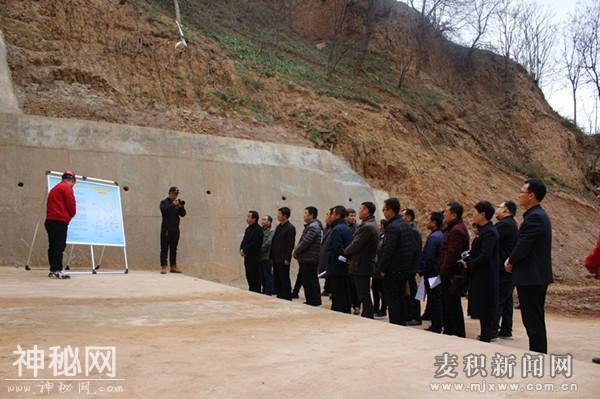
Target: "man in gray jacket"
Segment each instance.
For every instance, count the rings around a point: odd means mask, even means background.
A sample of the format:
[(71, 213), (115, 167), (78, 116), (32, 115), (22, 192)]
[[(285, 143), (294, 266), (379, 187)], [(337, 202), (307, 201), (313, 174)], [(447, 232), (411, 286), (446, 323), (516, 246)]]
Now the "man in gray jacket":
[(372, 202), (363, 202), (359, 210), (358, 215), (362, 223), (357, 229), (350, 244), (345, 250), (345, 255), (350, 258), (349, 272), (353, 277), (359, 299), (362, 305), (362, 317), (373, 318), (373, 303), (370, 292), (370, 279), (374, 271), (376, 257), (379, 241), (379, 229), (375, 221), (374, 215), (376, 208)]
[(300, 267), (300, 278), (304, 291), (307, 305), (317, 306), (321, 305), (320, 287), (318, 279), (318, 267), (320, 254), (322, 234), (323, 228), (321, 222), (317, 219), (318, 211), (315, 207), (309, 206), (304, 210), (304, 218), (305, 226), (299, 241), (293, 252), (293, 257), (298, 260)]

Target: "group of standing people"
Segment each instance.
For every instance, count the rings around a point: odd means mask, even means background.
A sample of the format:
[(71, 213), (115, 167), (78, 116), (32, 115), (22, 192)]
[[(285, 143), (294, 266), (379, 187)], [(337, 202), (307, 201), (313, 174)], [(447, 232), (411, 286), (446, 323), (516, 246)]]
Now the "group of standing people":
[[(257, 211), (250, 211), (247, 216), (247, 227), (240, 248), (250, 290), (289, 300), (294, 296), (290, 279), (291, 259), (297, 259), (299, 266), (297, 287), (303, 286), (307, 305), (321, 306), (319, 276), (325, 278), (327, 294), (331, 295), (331, 310), (350, 313), (353, 307), (360, 306), (362, 317), (371, 318), (388, 314), (390, 323), (401, 325), (421, 324), (423, 319), (432, 321), (427, 331), (465, 337), (465, 323), (461, 297), (468, 297), (467, 315), (480, 321), (480, 341), (489, 342), (497, 337), (512, 337), (513, 292), (516, 285), (524, 325), (528, 333), (530, 350), (547, 354), (547, 344), (544, 308), (547, 287), (553, 281), (551, 261), (552, 230), (549, 217), (541, 205), (547, 190), (544, 182), (530, 178), (521, 188), (518, 201), (524, 212), (521, 227), (515, 220), (517, 205), (512, 201), (505, 201), (496, 208), (488, 201), (480, 201), (474, 206), (473, 223), (475, 238), (471, 243), (469, 230), (463, 221), (464, 208), (459, 202), (450, 202), (444, 211), (428, 213), (426, 226), (430, 233), (424, 243), (415, 222), (415, 211), (402, 208), (397, 198), (388, 198), (383, 205), (384, 219), (378, 224), (375, 218), (376, 206), (371, 202), (363, 202), (358, 211), (359, 224), (353, 227), (347, 216), (349, 210), (340, 205), (328, 209), (323, 224), (318, 218), (318, 210), (311, 205), (304, 210), (304, 228), (297, 244), (295, 227), (289, 220), (291, 213), (288, 207), (279, 208), (277, 216), (278, 226), (272, 231), (272, 217), (266, 216), (260, 221)], [(415, 299), (418, 276), (422, 277), (427, 294), (427, 303), (424, 314), (420, 315), (420, 302)]]

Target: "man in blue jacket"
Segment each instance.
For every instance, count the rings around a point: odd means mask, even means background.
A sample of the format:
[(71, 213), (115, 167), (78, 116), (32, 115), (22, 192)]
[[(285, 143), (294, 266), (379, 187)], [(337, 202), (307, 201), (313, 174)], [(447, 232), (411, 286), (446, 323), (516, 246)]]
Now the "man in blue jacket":
[(442, 329), (442, 304), (441, 283), (432, 288), (429, 283), (429, 278), (439, 277), (438, 259), (440, 250), (444, 237), (442, 230), (443, 222), (443, 214), (440, 212), (433, 212), (429, 215), (429, 219), (426, 226), (431, 232), (426, 241), (421, 260), (420, 272), (425, 280), (425, 285), (427, 292), (427, 304), (425, 312), (427, 313), (431, 321), (431, 326), (425, 330), (437, 333), (441, 333)]
[(327, 249), (327, 274), (332, 296), (332, 305), (331, 309), (339, 312), (350, 313), (351, 306), (350, 299), (350, 285), (348, 270), (348, 262), (344, 256), (344, 249), (348, 247), (352, 240), (352, 232), (345, 221), (346, 211), (343, 206), (339, 205), (332, 208), (332, 222), (330, 227), (331, 231)]
[(552, 239), (552, 229), (549, 217), (540, 204), (547, 191), (544, 183), (536, 179), (529, 179), (522, 186), (519, 195), (519, 204), (526, 210), (523, 216), (524, 220), (519, 229), (517, 244), (505, 264), (506, 272), (512, 272), (519, 299), (522, 319), (529, 338), (529, 350), (547, 354), (547, 339), (545, 321), (545, 299), (548, 285), (553, 282), (551, 255)]

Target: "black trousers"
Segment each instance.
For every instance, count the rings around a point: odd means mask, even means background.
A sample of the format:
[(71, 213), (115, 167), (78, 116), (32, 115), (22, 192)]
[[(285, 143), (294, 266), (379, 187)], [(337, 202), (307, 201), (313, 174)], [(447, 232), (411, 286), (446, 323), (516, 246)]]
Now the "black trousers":
[(353, 275), (354, 284), (356, 288), (357, 295), (362, 306), (362, 311), (361, 316), (367, 318), (374, 318), (374, 309), (373, 302), (371, 297), (370, 286), (371, 280), (370, 276), (357, 275)]
[(332, 301), (331, 310), (346, 313), (350, 313), (351, 304), (350, 301), (350, 285), (349, 276), (343, 276), (333, 275), (328, 277), (332, 297)]
[(272, 264), (270, 259), (264, 259), (261, 261), (262, 277), (262, 293), (269, 296), (273, 293), (273, 277)]
[(246, 278), (249, 286), (249, 291), (261, 293), (262, 271), (261, 266), (261, 262), (259, 257), (244, 257), (244, 262)]
[(357, 290), (354, 279), (350, 277), (348, 281), (349, 281), (349, 291), (351, 306), (354, 307), (359, 307), (361, 306), (361, 302), (357, 292)]
[(440, 333), (442, 330), (442, 288), (441, 284), (432, 289), (430, 285), (427, 277), (423, 277), (425, 278), (425, 284), (427, 295), (427, 307), (425, 311), (428, 315), (431, 321), (431, 326), (430, 328), (432, 331)]
[(300, 290), (303, 285), (302, 274), (302, 265), (299, 261), (299, 269), (296, 278), (292, 293), (293, 296), (297, 296), (299, 294)]
[(480, 318), (480, 340), (484, 342), (491, 342), (492, 337), (495, 335), (494, 332), (495, 319), (494, 315), (490, 314), (484, 317)]
[(291, 291), (290, 270), (290, 265), (285, 265), (282, 263), (273, 262), (273, 270), (274, 290), (277, 294), (278, 298), (289, 300), (291, 301), (292, 297)]
[(176, 259), (178, 242), (179, 242), (180, 233), (179, 229), (173, 230), (161, 229), (161, 247), (160, 258), (161, 266), (167, 266), (167, 254), (169, 258), (169, 264), (172, 268), (177, 265)]
[(405, 289), (408, 277), (408, 275), (388, 275), (383, 278), (383, 289), (388, 309), (390, 323), (400, 325), (406, 325), (408, 316), (407, 303), (405, 296)]
[(63, 253), (66, 247), (68, 224), (60, 221), (48, 220), (45, 223), (45, 228), (47, 232), (49, 245), (48, 250), (48, 259), (51, 272), (63, 271)]
[(322, 302), (320, 292), (320, 285), (318, 279), (318, 263), (308, 263), (300, 262), (300, 272), (301, 274), (299, 278), (304, 288), (304, 292), (307, 305), (320, 306)]
[(547, 352), (547, 339), (545, 321), (545, 300), (547, 289), (547, 285), (535, 286), (518, 286), (517, 289), (519, 300), (522, 319), (524, 325), (529, 339), (529, 350), (546, 354)]
[(497, 318), (494, 326), (503, 333), (512, 333), (513, 321), (513, 297), (514, 285), (511, 277), (501, 279), (499, 286), (499, 297)]
[(464, 317), (461, 300), (460, 296), (449, 294), (449, 281), (442, 281), (442, 295), (444, 315), (443, 319), (444, 329), (443, 333), (446, 335), (454, 335), (460, 337), (466, 337)]
[(383, 280), (380, 278), (373, 278), (371, 288), (373, 293), (374, 307), (374, 313), (382, 312), (386, 312), (387, 306), (386, 308), (386, 303), (383, 291)]
[(410, 292), (410, 296), (406, 297), (407, 304), (408, 320), (412, 320), (421, 321), (421, 310), (420, 305), (421, 307), (420, 301), (414, 298), (417, 292), (418, 286), (416, 280), (416, 274), (411, 274), (408, 279), (408, 283)]

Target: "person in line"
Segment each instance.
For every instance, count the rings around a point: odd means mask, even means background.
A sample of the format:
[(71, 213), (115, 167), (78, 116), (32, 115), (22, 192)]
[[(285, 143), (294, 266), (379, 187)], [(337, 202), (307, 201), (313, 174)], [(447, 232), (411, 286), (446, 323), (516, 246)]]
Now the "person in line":
[(400, 201), (396, 198), (389, 198), (384, 201), (383, 212), (388, 222), (385, 232), (385, 237), (380, 259), (378, 261), (376, 273), (383, 279), (383, 287), (389, 314), (389, 323), (406, 326), (408, 315), (405, 297), (406, 284), (409, 278), (415, 271), (414, 257), (416, 242), (411, 228), (400, 218)]
[(332, 297), (332, 302), (331, 309), (335, 311), (346, 313), (350, 313), (351, 304), (350, 301), (350, 290), (347, 259), (344, 256), (344, 249), (349, 245), (352, 240), (352, 233), (345, 221), (346, 214), (346, 210), (343, 206), (339, 205), (332, 208), (331, 215), (332, 220), (331, 227), (331, 232), (328, 243), (327, 252), (327, 267), (326, 271), (330, 286)]
[(517, 206), (513, 201), (505, 201), (500, 205), (496, 211), (496, 218), (498, 221), (495, 225), (499, 235), (499, 285), (498, 308), (495, 326), (495, 333), (492, 337), (498, 336), (501, 338), (507, 338), (512, 337), (513, 317), (513, 296), (514, 286), (512, 274), (507, 272), (504, 267), (504, 263), (516, 245), (518, 234), (518, 228), (517, 223), (514, 218), (516, 216)]
[(591, 251), (586, 258), (584, 263), (586, 268), (591, 274), (595, 276), (596, 279), (600, 279), (600, 233), (595, 246)]
[(292, 297), (290, 275), (290, 269), (292, 254), (295, 244), (296, 228), (289, 220), (292, 211), (287, 207), (283, 207), (278, 210), (277, 218), (279, 223), (275, 230), (272, 242), (271, 251), (271, 259), (273, 264), (274, 282), (274, 289), (277, 293), (277, 297), (283, 299), (291, 301)]
[[(360, 314), (360, 307), (361, 305), (355, 284), (354, 279), (350, 278), (349, 281), (350, 296), (352, 311), (356, 315)], [(352, 208), (346, 208), (346, 216), (345, 220), (352, 233), (352, 235), (356, 234), (357, 228), (357, 224), (356, 219), (357, 215), (356, 211)]]
[(480, 331), (479, 340), (483, 342), (491, 342), (494, 334), (494, 329), (496, 321), (498, 290), (499, 235), (491, 221), (495, 212), (493, 205), (487, 201), (480, 201), (475, 206), (474, 222), (478, 227), (478, 236), (474, 239), (469, 256), (466, 260), (462, 260), (463, 266), (469, 270), (468, 307), (468, 312), (472, 318), (480, 320)]
[(161, 201), (160, 205), (160, 209), (162, 217), (160, 243), (161, 241), (160, 263), (161, 261), (161, 274), (167, 274), (167, 256), (169, 259), (170, 273), (182, 273), (182, 270), (177, 267), (177, 249), (180, 236), (180, 218), (186, 216), (185, 202), (178, 199), (179, 189), (175, 186), (171, 186), (168, 191), (168, 197)]
[(517, 244), (505, 263), (506, 271), (513, 274), (513, 280), (517, 290), (522, 318), (529, 340), (529, 350), (546, 354), (548, 348), (545, 320), (545, 301), (548, 285), (553, 282), (552, 261), (551, 255), (552, 249), (552, 229), (550, 219), (541, 204), (546, 194), (547, 189), (542, 181), (535, 179), (529, 179), (524, 182), (519, 194), (519, 205), (524, 208), (523, 221), (519, 229)]
[(419, 300), (415, 299), (418, 287), (416, 279), (416, 271), (420, 268), (420, 260), (422, 253), (422, 236), (415, 222), (416, 215), (414, 209), (407, 208), (402, 211), (402, 219), (410, 226), (413, 233), (413, 239), (416, 241), (414, 259), (415, 264), (413, 268), (415, 271), (414, 275), (409, 276), (406, 292), (408, 295), (406, 296), (408, 316), (407, 325), (411, 325), (413, 326), (422, 324), (421, 315), (421, 305)]
[(49, 245), (48, 250), (49, 271), (48, 278), (69, 279), (70, 275), (63, 273), (63, 253), (66, 247), (68, 228), (69, 223), (76, 214), (76, 202), (73, 187), (76, 183), (76, 174), (70, 170), (65, 170), (62, 175), (62, 180), (49, 191), (47, 199), (46, 211), (45, 228), (47, 232)]
[(247, 227), (242, 241), (240, 247), (240, 254), (244, 259), (245, 274), (249, 287), (249, 291), (260, 293), (261, 291), (261, 263), (260, 259), (261, 255), (261, 249), (264, 235), (263, 230), (259, 224), (259, 215), (257, 211), (250, 210), (247, 215), (246, 221), (248, 226)]
[(442, 297), (444, 313), (443, 322), (443, 333), (446, 335), (454, 335), (460, 337), (466, 337), (464, 317), (461, 300), (464, 293), (464, 269), (458, 262), (461, 258), (461, 254), (469, 249), (469, 233), (462, 219), (464, 208), (459, 202), (451, 202), (448, 205), (444, 214), (444, 223), (446, 227), (439, 257), (439, 269), (442, 280)]
[(300, 277), (304, 291), (306, 304), (313, 306), (320, 306), (322, 302), (320, 292), (320, 287), (318, 279), (318, 267), (322, 236), (323, 227), (321, 222), (317, 219), (318, 211), (316, 207), (310, 206), (304, 210), (304, 218), (305, 226), (299, 241), (293, 252), (293, 256), (298, 262), (301, 273)]
[(431, 212), (426, 227), (431, 232), (426, 241), (421, 260), (420, 273), (425, 280), (425, 284), (427, 295), (427, 303), (425, 313), (427, 313), (432, 324), (426, 330), (437, 333), (441, 333), (442, 329), (442, 300), (441, 283), (432, 288), (429, 282), (429, 278), (439, 277), (439, 255), (444, 236), (442, 231), (443, 219), (443, 212)]
[(350, 244), (344, 251), (345, 257), (350, 258), (350, 262), (349, 271), (353, 278), (359, 300), (362, 305), (362, 312), (361, 316), (367, 318), (374, 318), (373, 302), (371, 297), (370, 290), (371, 277), (374, 272), (375, 261), (379, 240), (379, 234), (374, 215), (377, 207), (371, 202), (365, 202), (361, 204), (358, 215), (362, 222), (356, 231)]
[(261, 281), (262, 289), (262, 293), (269, 296), (273, 294), (273, 279), (272, 264), (270, 258), (271, 245), (274, 233), (272, 229), (272, 217), (269, 215), (264, 215), (261, 220), (261, 224), (263, 231), (263, 240), (261, 248), (261, 265), (262, 277)]
[[(332, 217), (333, 207), (327, 211), (324, 221), (326, 225), (324, 229), (323, 234), (320, 253), (318, 270), (319, 274), (324, 273), (327, 269), (327, 252), (329, 244), (329, 240), (331, 232)], [(324, 280), (324, 285), (323, 290), (321, 294), (322, 297), (330, 297), (331, 293), (329, 287), (329, 280), (325, 272)]]
[[(371, 288), (373, 293), (374, 307), (374, 318), (385, 318), (387, 315), (387, 308), (383, 288), (383, 281), (381, 277), (378, 273), (374, 273)], [(383, 244), (385, 237), (385, 228), (388, 223), (387, 219), (381, 219), (379, 226), (379, 237), (376, 260), (375, 264), (378, 265), (380, 259), (382, 254)]]

